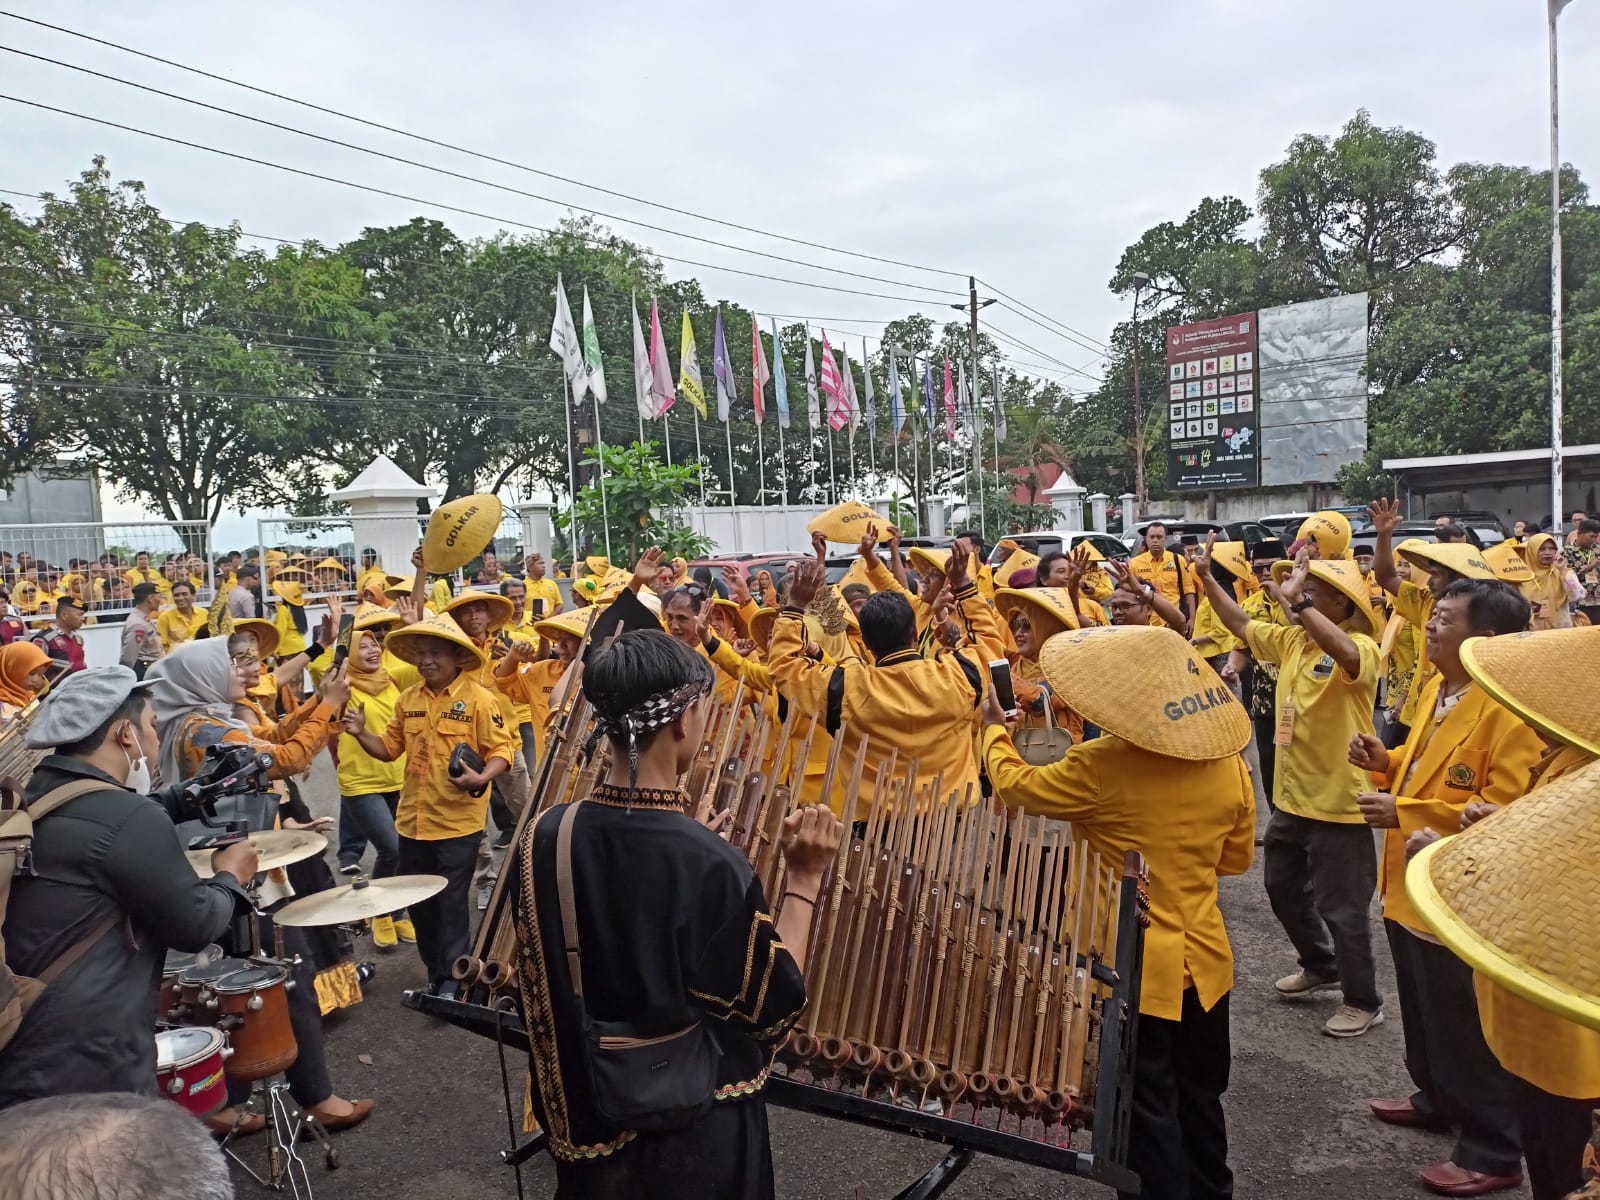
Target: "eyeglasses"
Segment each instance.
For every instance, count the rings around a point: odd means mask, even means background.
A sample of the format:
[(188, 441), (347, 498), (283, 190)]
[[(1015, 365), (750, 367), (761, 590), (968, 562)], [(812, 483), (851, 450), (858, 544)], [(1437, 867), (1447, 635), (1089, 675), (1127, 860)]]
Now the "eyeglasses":
[(236, 665), (244, 665), (257, 663), (261, 662), (258, 654), (254, 652), (241, 652), (231, 656), (231, 661)]

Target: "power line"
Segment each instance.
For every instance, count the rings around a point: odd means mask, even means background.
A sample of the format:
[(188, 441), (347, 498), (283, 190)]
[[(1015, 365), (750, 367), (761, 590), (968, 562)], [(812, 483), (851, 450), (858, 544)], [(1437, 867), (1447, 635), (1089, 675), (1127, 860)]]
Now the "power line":
[[(603, 246), (603, 240), (568, 231), (560, 231), (455, 205), (429, 200), (398, 192), (203, 144), (30, 100), (0, 92), (0, 99), (14, 103), (232, 159), (407, 202), (550, 235), (563, 232), (594, 246)], [(768, 274), (652, 252), (653, 256), (669, 262), (805, 288), (884, 299), (924, 306), (934, 303), (925, 297), (909, 297), (774, 276)]]
[(216, 105), (127, 79), (0, 44), (0, 50), (191, 105), (200, 108), (388, 161), (429, 171), (448, 177), (565, 208), (573, 208), (607, 220), (770, 260), (869, 281), (930, 292), (939, 298), (955, 294), (952, 290), (827, 266), (672, 229), (631, 218), (558, 200), (554, 198), (323, 135)]
[(1082, 337), (1062, 332), (1029, 315), (1025, 312), (1002, 300), (998, 302), (998, 306), (1018, 316), (1043, 330), (1084, 349), (1102, 355), (1109, 350), (1109, 346), (1102, 343), (1094, 344)]
[(969, 273), (930, 267), (836, 247), (725, 220), (579, 180), (460, 146), (227, 77), (85, 33), (6, 10), (0, 10), (1, 15), (211, 80), (364, 126), (502, 166), (661, 210), (768, 238), (840, 255), (931, 273), (961, 277)]
[(1083, 332), (1056, 320), (1034, 307), (1025, 303), (989, 282), (980, 278), (976, 282), (985, 289), (993, 292), (1000, 297), (1039, 317), (1051, 322), (1073, 334), (1087, 339), (1101, 349), (1110, 349), (1109, 345)]

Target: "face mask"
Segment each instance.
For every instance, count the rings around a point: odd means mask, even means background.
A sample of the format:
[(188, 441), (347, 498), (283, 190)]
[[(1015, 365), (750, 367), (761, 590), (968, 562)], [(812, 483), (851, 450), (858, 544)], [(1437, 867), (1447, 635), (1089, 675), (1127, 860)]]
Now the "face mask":
[(1373, 566), (1369, 563), (1359, 564), (1360, 574), (1364, 576), (1370, 574)]
[(142, 754), (135, 761), (124, 747), (124, 754), (129, 764), (128, 774), (125, 780), (125, 786), (136, 793), (143, 795), (148, 794), (152, 785), (152, 776), (147, 757)]

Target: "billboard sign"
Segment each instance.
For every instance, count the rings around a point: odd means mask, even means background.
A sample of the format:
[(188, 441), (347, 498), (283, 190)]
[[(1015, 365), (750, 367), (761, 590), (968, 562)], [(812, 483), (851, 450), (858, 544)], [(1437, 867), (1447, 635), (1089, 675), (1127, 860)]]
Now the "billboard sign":
[(1168, 489), (1179, 492), (1256, 487), (1259, 477), (1258, 319), (1255, 312), (1167, 328)]

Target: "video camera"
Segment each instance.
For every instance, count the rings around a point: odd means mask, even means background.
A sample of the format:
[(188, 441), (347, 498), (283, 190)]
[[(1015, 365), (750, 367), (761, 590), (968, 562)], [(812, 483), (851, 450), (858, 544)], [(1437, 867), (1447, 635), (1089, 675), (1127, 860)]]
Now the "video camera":
[(248, 745), (214, 745), (207, 748), (202, 772), (176, 787), (186, 808), (197, 813), (200, 824), (220, 832), (196, 836), (189, 840), (188, 848), (192, 850), (220, 848), (243, 839), (247, 832), (246, 821), (219, 819), (216, 802), (223, 797), (271, 791), (269, 773), (275, 762), (272, 754), (257, 751)]

